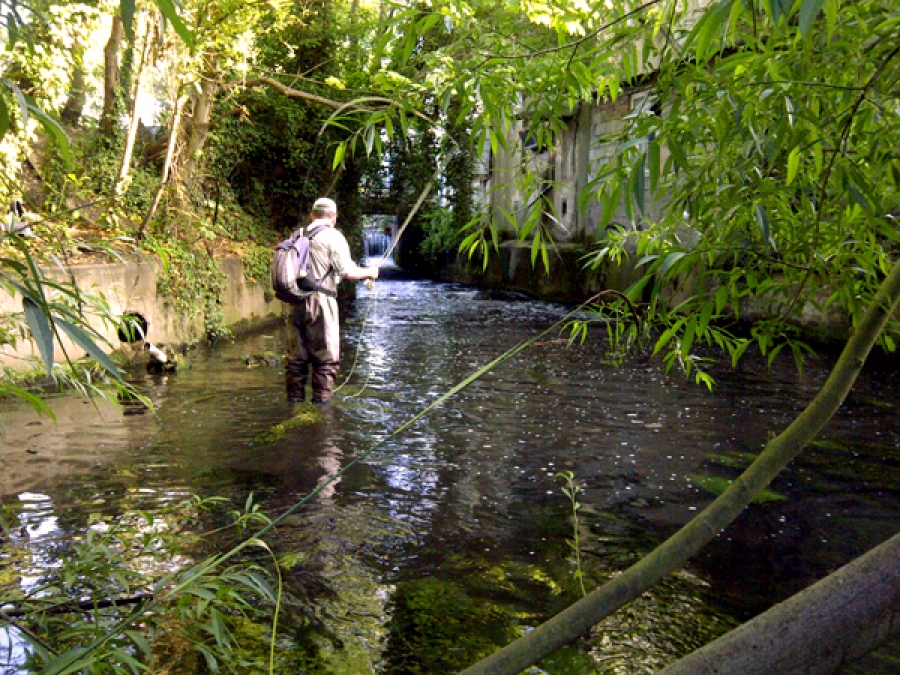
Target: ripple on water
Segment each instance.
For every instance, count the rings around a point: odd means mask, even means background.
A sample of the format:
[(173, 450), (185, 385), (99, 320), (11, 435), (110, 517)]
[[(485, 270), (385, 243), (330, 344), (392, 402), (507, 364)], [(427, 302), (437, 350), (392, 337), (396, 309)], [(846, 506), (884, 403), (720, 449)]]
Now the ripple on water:
[[(326, 627), (353, 645), (354, 664), (377, 664), (391, 658), (387, 634), (397, 587), (426, 578), (444, 582), (402, 596), (413, 600), (433, 592), (483, 604), (515, 625), (532, 624), (578, 594), (571, 561), (571, 506), (558, 473), (572, 471), (577, 485), (587, 578), (597, 583), (684, 522), (712, 499), (694, 480), (700, 475), (731, 479), (740, 468), (727, 462), (749, 459), (811, 399), (826, 374), (823, 364), (811, 363), (800, 378), (781, 363), (770, 373), (751, 360), (740, 374), (714, 366), (718, 386), (712, 393), (639, 356), (616, 369), (608, 365), (602, 335), (592, 334), (584, 344), (567, 350), (565, 336), (550, 335), (458, 393), (397, 436), (391, 433), (497, 355), (548, 328), (566, 313), (563, 307), (465, 287), (428, 282), (385, 281), (361, 293), (345, 330), (342, 389), (316, 424), (294, 426), (268, 443), (259, 438), (294, 414), (285, 402), (281, 368), (246, 366), (241, 354), (284, 349), (283, 333), (252, 337), (194, 357), (194, 367), (169, 378), (139, 380), (158, 414), (124, 416), (64, 397), (55, 401), (57, 425), (17, 412), (0, 453), (4, 500), (20, 504), (23, 524), (40, 552), (43, 540), (83, 531), (91, 509), (159, 508), (190, 493), (227, 495), (241, 505), (251, 492), (274, 514), (332, 480), (272, 538), (276, 548), (307, 560), (289, 582), (305, 589)], [(778, 601), (798, 584), (873, 544), (900, 515), (900, 492), (892, 479), (900, 433), (894, 374), (864, 375), (860, 388), (826, 430), (834, 446), (814, 448), (772, 486), (789, 500), (753, 506), (696, 561), (712, 591), (693, 583), (675, 589), (700, 603), (715, 593), (735, 615)], [(772, 566), (772, 560), (803, 560), (802, 571), (788, 564)], [(372, 618), (352, 630), (354, 616)], [(669, 588), (651, 610), (658, 613)]]

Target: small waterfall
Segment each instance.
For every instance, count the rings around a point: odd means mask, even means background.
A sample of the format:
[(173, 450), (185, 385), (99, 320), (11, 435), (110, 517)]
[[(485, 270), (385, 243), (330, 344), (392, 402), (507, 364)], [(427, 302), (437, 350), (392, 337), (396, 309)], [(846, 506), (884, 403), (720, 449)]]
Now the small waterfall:
[[(391, 245), (391, 236), (381, 230), (373, 229), (366, 229), (364, 232), (364, 254), (366, 259), (381, 258)], [(393, 265), (393, 261), (391, 257), (385, 259), (384, 263)]]

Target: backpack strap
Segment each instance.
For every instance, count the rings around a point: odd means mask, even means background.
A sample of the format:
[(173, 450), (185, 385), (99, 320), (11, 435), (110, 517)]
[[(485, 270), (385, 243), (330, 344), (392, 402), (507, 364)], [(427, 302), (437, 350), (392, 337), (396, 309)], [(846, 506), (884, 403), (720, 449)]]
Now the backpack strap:
[[(304, 283), (306, 287), (302, 289), (322, 293), (335, 299), (338, 297), (336, 292), (325, 288), (320, 285), (321, 279), (313, 279), (311, 280), (307, 278)], [(317, 234), (327, 228), (323, 225), (315, 228), (310, 232), (306, 233), (305, 227), (303, 231), (305, 235), (310, 241), (310, 245)]]

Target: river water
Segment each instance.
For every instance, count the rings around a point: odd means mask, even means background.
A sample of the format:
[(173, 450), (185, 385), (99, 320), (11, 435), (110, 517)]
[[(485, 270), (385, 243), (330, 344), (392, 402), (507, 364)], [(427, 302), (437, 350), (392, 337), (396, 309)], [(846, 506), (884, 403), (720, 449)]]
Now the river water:
[[(362, 287), (344, 326), (342, 389), (310, 423), (283, 425), (297, 412), (285, 402), (281, 365), (254, 360), (253, 354), (283, 353), (285, 337), (280, 328), (190, 356), (191, 367), (161, 378), (136, 374), (138, 385), (156, 406), (157, 415), (124, 415), (113, 407), (64, 396), (52, 400), (56, 423), (21, 408), (3, 411), (6, 433), (0, 454), (0, 493), (5, 504), (18, 510), (21, 533), (36, 560), (51, 555), (60, 542), (84, 532), (92, 513), (161, 509), (186, 495), (223, 496), (241, 505), (251, 493), (265, 512), (276, 515), (331, 479), (311, 500), (267, 539), (276, 552), (295, 554), (300, 562), (285, 575), (295, 611), (307, 616), (309, 673), (451, 673), (575, 601), (581, 593), (574, 553), (572, 509), (561, 474), (571, 472), (577, 491), (581, 569), (588, 590), (627, 566), (702, 509), (724, 479), (734, 478), (771, 435), (782, 430), (819, 390), (830, 360), (810, 361), (799, 375), (791, 362), (776, 362), (771, 370), (750, 360), (737, 372), (712, 364), (717, 387), (711, 392), (641, 355), (611, 366), (600, 330), (575, 347), (555, 332), (496, 368), (398, 435), (393, 431), (487, 362), (556, 323), (568, 309), (514, 295), (423, 281), (379, 281), (372, 291)], [(888, 366), (871, 366), (818, 442), (773, 483), (771, 500), (753, 505), (682, 572), (596, 628), (588, 639), (549, 658), (534, 673), (648, 673), (815, 581), (900, 530), (900, 371)]]

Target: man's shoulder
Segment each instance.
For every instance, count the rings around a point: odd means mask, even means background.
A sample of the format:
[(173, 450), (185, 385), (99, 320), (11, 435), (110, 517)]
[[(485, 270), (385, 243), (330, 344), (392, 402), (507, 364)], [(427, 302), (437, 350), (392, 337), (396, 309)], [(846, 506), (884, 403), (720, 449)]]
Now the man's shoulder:
[(346, 238), (340, 231), (332, 227), (326, 227), (316, 235), (317, 240), (320, 238), (323, 243), (335, 244), (346, 243)]

